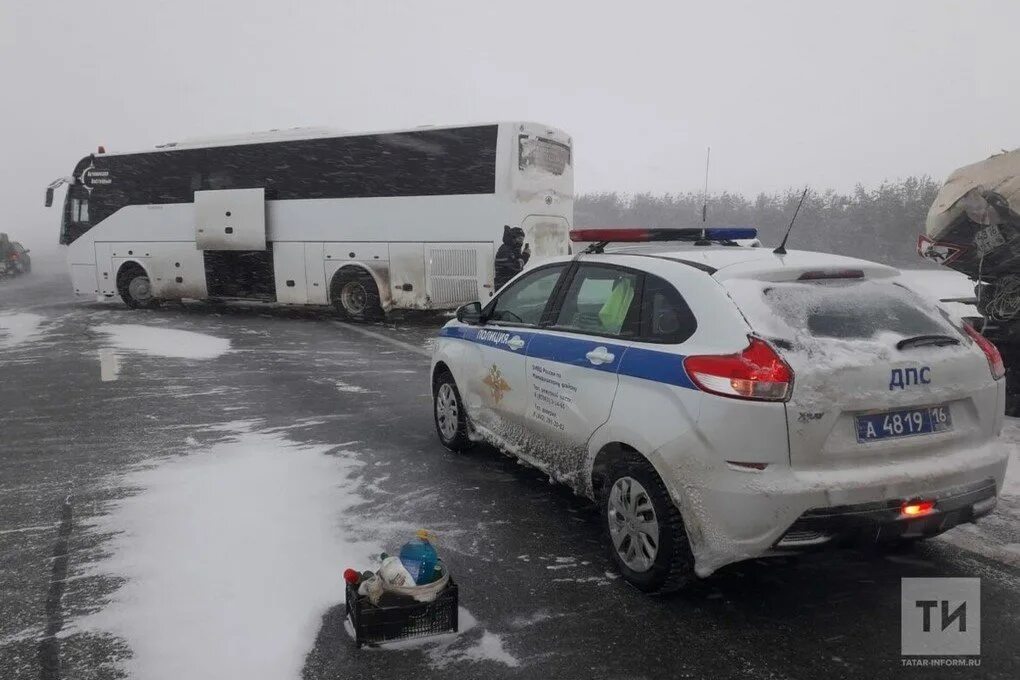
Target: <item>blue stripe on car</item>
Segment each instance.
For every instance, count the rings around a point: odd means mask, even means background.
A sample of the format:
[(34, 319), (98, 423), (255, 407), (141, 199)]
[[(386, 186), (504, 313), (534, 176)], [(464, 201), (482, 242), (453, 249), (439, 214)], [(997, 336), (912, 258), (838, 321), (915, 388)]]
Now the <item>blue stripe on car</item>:
[[(683, 365), (684, 355), (640, 347), (620, 345), (600, 340), (584, 340), (577, 338), (494, 327), (482, 328), (471, 326), (445, 326), (438, 332), (441, 337), (456, 338), (540, 359), (629, 376), (691, 389), (698, 389), (688, 376)], [(596, 347), (606, 347), (608, 351), (616, 356), (616, 360), (608, 364), (592, 365), (584, 355)], [(515, 336), (519, 336), (526, 343), (517, 350), (512, 350), (507, 343)]]
[(621, 374), (653, 381), (666, 383), (689, 389), (698, 389), (688, 376), (683, 364), (684, 355), (676, 354), (638, 347), (628, 347), (621, 360), (619, 372)]
[[(614, 373), (616, 373), (621, 358), (628, 348), (624, 346), (601, 342), (553, 335), (536, 334), (529, 345), (527, 353), (529, 357)], [(596, 365), (589, 362), (585, 355), (596, 347), (605, 347), (611, 353), (615, 355), (615, 360), (606, 364)]]

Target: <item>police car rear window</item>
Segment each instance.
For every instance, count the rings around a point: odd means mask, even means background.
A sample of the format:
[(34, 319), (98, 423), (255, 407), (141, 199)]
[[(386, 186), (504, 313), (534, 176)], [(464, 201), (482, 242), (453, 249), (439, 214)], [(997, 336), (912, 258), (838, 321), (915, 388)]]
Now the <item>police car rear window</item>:
[(654, 342), (671, 343), (680, 343), (691, 337), (697, 328), (697, 322), (687, 303), (675, 288), (663, 279), (646, 273), (642, 301), (641, 339)]
[(794, 329), (807, 332), (814, 337), (848, 339), (870, 339), (886, 332), (907, 337), (928, 334), (955, 334), (949, 325), (929, 312), (926, 305), (912, 292), (898, 285), (868, 281), (854, 282), (824, 282), (774, 284), (763, 289), (763, 296), (769, 307)]

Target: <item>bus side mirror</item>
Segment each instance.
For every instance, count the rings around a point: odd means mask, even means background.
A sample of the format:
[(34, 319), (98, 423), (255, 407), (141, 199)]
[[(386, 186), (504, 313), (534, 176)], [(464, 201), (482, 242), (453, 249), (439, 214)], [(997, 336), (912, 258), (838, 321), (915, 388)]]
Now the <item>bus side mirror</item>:
[(476, 325), (482, 322), (482, 308), (480, 302), (476, 301), (460, 306), (456, 312), (456, 319), (460, 322), (472, 325)]
[(51, 207), (53, 202), (54, 194), (54, 188), (49, 186), (46, 190), (45, 199), (45, 207)]

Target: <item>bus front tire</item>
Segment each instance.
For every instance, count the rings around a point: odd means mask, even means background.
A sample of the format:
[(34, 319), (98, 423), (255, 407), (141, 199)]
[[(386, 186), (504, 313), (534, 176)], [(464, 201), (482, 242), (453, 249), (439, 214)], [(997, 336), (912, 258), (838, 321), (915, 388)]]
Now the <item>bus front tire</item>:
[(117, 277), (117, 289), (125, 305), (132, 309), (152, 308), (158, 305), (158, 300), (153, 296), (150, 280), (144, 269), (137, 265), (128, 265), (121, 269)]
[(333, 305), (341, 318), (349, 321), (360, 322), (374, 321), (382, 318), (383, 314), (379, 292), (375, 282), (370, 274), (362, 270), (348, 272), (339, 272), (335, 278), (332, 288), (332, 297)]

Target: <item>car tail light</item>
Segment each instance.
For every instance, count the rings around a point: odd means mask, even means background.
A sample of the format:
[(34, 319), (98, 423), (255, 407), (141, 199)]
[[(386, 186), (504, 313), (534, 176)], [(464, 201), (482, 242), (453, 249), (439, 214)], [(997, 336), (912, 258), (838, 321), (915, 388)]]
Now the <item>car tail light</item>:
[(901, 515), (908, 517), (916, 517), (930, 514), (934, 511), (935, 505), (935, 501), (931, 500), (918, 500), (904, 503), (901, 508)]
[(964, 324), (964, 329), (966, 332), (982, 350), (986, 356), (993, 379), (997, 380), (1001, 378), (1005, 375), (1005, 369), (1002, 357), (995, 345), (981, 334), (969, 324)]
[(789, 396), (793, 379), (793, 371), (769, 344), (759, 338), (749, 336), (750, 345), (738, 354), (722, 355), (696, 355), (687, 357), (684, 361), (684, 366), (689, 376), (700, 389), (718, 395), (744, 399), (778, 401), (784, 400)]

